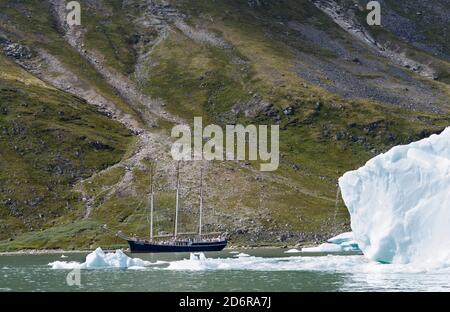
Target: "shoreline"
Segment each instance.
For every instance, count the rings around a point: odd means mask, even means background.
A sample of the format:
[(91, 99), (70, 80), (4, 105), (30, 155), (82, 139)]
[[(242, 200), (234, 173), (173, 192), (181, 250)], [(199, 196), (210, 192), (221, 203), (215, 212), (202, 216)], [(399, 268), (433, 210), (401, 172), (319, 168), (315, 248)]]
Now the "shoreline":
[[(9, 251), (0, 252), (0, 256), (26, 255), (40, 255), (65, 254), (86, 253), (90, 253), (96, 249), (80, 250), (75, 250), (53, 249), (23, 249), (25, 250)], [(224, 251), (232, 250), (241, 250), (264, 249), (284, 249), (288, 250), (293, 248), (300, 249), (306, 246), (289, 246), (283, 245), (285, 246), (242, 246), (244, 247), (236, 246), (231, 246), (224, 249)], [(108, 248), (102, 249), (106, 252), (114, 252), (117, 250), (127, 251), (122, 248), (110, 249)]]

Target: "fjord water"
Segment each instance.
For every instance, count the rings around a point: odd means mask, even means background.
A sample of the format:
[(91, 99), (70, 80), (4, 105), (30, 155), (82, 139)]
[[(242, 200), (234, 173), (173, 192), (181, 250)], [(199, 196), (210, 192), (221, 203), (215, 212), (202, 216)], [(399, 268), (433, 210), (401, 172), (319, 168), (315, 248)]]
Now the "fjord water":
[(364, 257), (359, 255), (318, 255), (287, 254), (281, 249), (272, 250), (262, 249), (241, 251), (246, 254), (238, 254), (225, 251), (218, 253), (208, 253), (204, 260), (190, 259), (189, 254), (171, 254), (131, 255), (157, 264), (147, 267), (120, 269), (105, 269), (81, 270), (80, 277), (81, 286), (69, 286), (66, 281), (67, 274), (72, 270), (53, 269), (47, 264), (56, 261), (72, 261), (83, 262), (87, 254), (67, 254), (67, 258), (61, 259), (61, 254), (29, 255), (10, 255), (0, 256), (0, 291), (449, 291), (450, 268), (424, 268), (401, 265), (387, 265), (370, 262)]

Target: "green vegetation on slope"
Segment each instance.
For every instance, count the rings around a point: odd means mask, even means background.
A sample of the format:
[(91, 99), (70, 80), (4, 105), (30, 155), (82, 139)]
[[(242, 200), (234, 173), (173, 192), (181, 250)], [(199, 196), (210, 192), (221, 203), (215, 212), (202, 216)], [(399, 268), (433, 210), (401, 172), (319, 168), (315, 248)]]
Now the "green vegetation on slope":
[[(186, 23), (194, 29), (206, 29), (214, 36), (224, 39), (228, 47), (220, 47), (190, 38), (173, 24), (164, 40), (152, 48), (147, 64), (149, 76), (138, 83), (146, 94), (163, 100), (168, 111), (191, 122), (194, 116), (204, 116), (204, 123), (280, 124), (281, 162), (278, 172), (267, 174), (255, 174), (251, 165), (244, 168), (231, 163), (213, 166), (205, 184), (210, 188), (205, 203), (206, 211), (215, 218), (205, 226), (231, 231), (232, 242), (241, 244), (286, 243), (276, 236), (294, 233), (290, 242), (309, 241), (348, 229), (348, 216), (342, 203), (335, 209), (336, 181), (345, 171), (356, 168), (375, 155), (397, 144), (407, 143), (439, 131), (449, 124), (450, 116), (410, 111), (367, 100), (346, 100), (301, 79), (295, 70), (297, 53), (313, 54), (324, 59), (334, 59), (336, 55), (303, 39), (293, 42), (282, 21), (293, 21), (299, 24), (311, 24), (324, 31), (332, 38), (339, 37), (351, 47), (352, 43), (332, 21), (306, 0), (265, 1), (262, 7), (249, 7), (247, 1), (173, 0), (172, 5), (187, 16)], [(0, 115), (1, 124), (8, 124), (7, 137), (1, 133), (0, 142), (5, 148), (0, 161), (13, 159), (14, 166), (0, 175), (2, 183), (0, 193), (4, 198), (0, 218), (5, 220), (1, 238), (8, 238), (7, 233), (34, 231), (16, 237), (14, 241), (0, 243), (0, 249), (41, 248), (90, 248), (95, 245), (110, 246), (124, 245), (114, 235), (101, 229), (101, 225), (108, 224), (110, 229), (143, 235), (149, 234), (146, 222), (149, 170), (148, 163), (133, 169), (120, 166), (108, 169), (82, 182), (78, 181), (119, 161), (133, 142), (124, 129), (90, 109), (78, 99), (47, 87), (26, 75), (33, 83), (22, 81), (22, 74), (11, 74), (13, 65), (3, 62), (9, 68), (2, 77), (1, 106), (4, 99), (17, 104), (6, 107), (7, 115)], [(101, 54), (109, 67), (123, 74), (132, 74), (137, 55), (136, 45), (149, 43), (157, 34), (150, 28), (143, 34), (126, 15), (137, 14), (134, 5), (132, 12), (119, 1), (83, 1), (82, 5), (91, 8), (84, 17), (86, 47)], [(56, 27), (48, 5), (44, 2), (28, 4), (34, 13), (29, 18), (21, 5), (10, 7), (0, 0), (6, 14), (14, 23), (3, 26), (11, 30), (17, 40), (29, 45), (45, 48), (79, 76), (88, 81), (106, 97), (116, 103), (125, 112), (137, 115), (115, 93), (95, 70), (72, 49), (68, 48)], [(160, 178), (156, 205), (158, 209), (155, 232), (171, 231), (173, 222), (174, 192), (169, 190), (165, 180)], [(181, 231), (195, 231), (196, 206), (182, 205)], [(86, 211), (79, 190), (88, 198), (92, 198), (92, 212), (87, 220), (80, 220)], [(42, 193), (43, 200), (35, 205), (35, 196)], [(18, 208), (19, 216), (14, 216), (11, 202)], [(7, 200), (12, 195), (17, 196), (18, 200)], [(46, 143), (40, 148), (39, 138)], [(42, 112), (42, 107), (53, 107)]]
[[(281, 167), (275, 174), (291, 178), (302, 191), (297, 192), (285, 185), (272, 186), (273, 196), (268, 196), (264, 203), (277, 223), (283, 225), (287, 223), (294, 229), (305, 231), (317, 231), (326, 219), (333, 215), (337, 178), (346, 171), (358, 167), (374, 155), (395, 145), (411, 142), (443, 129), (449, 122), (450, 118), (426, 113), (411, 112), (366, 100), (345, 100), (306, 82), (294, 72), (294, 50), (279, 39), (283, 30), (275, 26), (278, 20), (296, 20), (300, 22), (312, 17), (326, 25), (330, 22), (307, 1), (284, 1), (283, 6), (274, 4), (254, 9), (239, 1), (183, 1), (174, 3), (181, 11), (190, 13), (189, 23), (195, 28), (198, 24), (206, 28), (213, 34), (220, 34), (232, 48), (219, 48), (206, 43), (192, 40), (179, 31), (172, 32), (167, 40), (156, 47), (151, 57), (152, 65), (145, 89), (150, 95), (163, 98), (168, 104), (169, 110), (190, 120), (195, 116), (203, 116), (208, 121), (223, 125), (234, 122), (268, 124), (279, 123), (282, 130), (280, 136), (282, 159)], [(258, 211), (257, 194), (246, 185), (246, 193), (239, 193), (239, 199), (225, 203), (227, 211), (233, 211), (243, 201)], [(260, 107), (270, 102), (268, 110), (258, 110), (253, 114), (246, 114), (245, 110), (251, 111), (253, 102)], [(341, 205), (338, 217), (341, 222), (347, 218), (345, 211)], [(283, 113), (288, 107), (293, 113)], [(299, 217), (298, 208), (302, 211), (303, 217)], [(204, 18), (204, 12), (208, 12), (208, 18)]]
[(0, 218), (7, 221), (0, 224), (0, 238), (12, 238), (21, 232), (53, 226), (56, 218), (69, 214), (78, 220), (84, 213), (84, 207), (81, 201), (80, 194), (73, 191), (72, 187), (78, 180), (83, 179), (120, 161), (130, 143), (132, 136), (122, 125), (100, 114), (85, 102), (75, 97), (56, 90), (30, 75), (3, 57), (0, 57), (0, 120), (1, 131), (0, 136)]
[[(0, 0), (0, 10), (5, 18), (0, 20), (0, 28), (4, 30), (8, 39), (32, 48), (35, 54), (37, 49), (42, 49), (54, 56), (83, 82), (94, 88), (97, 92), (111, 102), (124, 113), (128, 114), (140, 121), (139, 116), (133, 108), (129, 106), (119, 97), (117, 93), (103, 78), (100, 73), (74, 49), (68, 44), (62, 35), (49, 2), (45, 1), (29, 1), (22, 3)], [(120, 15), (109, 20), (118, 22), (111, 25), (101, 20), (94, 14), (85, 9), (82, 16), (87, 15), (85, 21), (91, 30), (88, 37), (89, 47), (97, 48), (103, 53), (110, 51), (108, 55), (109, 64), (119, 71), (127, 69), (125, 72), (133, 68), (134, 55), (128, 35), (120, 40), (112, 33), (121, 27), (120, 20)], [(84, 8), (88, 7), (86, 3), (82, 3)]]
[(99, 51), (105, 58), (107, 65), (125, 74), (130, 74), (134, 72), (134, 67), (136, 60), (136, 53), (134, 46), (140, 38), (135, 35), (136, 31), (128, 19), (128, 15), (123, 13), (126, 11), (122, 6), (121, 1), (111, 1), (102, 5), (93, 5), (91, 1), (80, 1), (83, 11), (83, 27), (87, 30), (85, 40), (87, 49)]

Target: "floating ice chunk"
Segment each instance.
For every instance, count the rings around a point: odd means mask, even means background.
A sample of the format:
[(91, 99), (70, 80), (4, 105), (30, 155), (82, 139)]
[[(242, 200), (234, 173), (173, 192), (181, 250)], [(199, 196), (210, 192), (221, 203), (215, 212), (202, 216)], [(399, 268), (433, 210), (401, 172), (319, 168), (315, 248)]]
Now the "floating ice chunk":
[(285, 253), (300, 253), (301, 251), (297, 249), (290, 249), (284, 252)]
[(78, 262), (73, 261), (69, 262), (63, 261), (55, 261), (48, 264), (53, 269), (85, 269), (87, 264)]
[(444, 263), (450, 263), (450, 127), (439, 134), (407, 145), (397, 146), (385, 153), (377, 156), (369, 161), (362, 167), (357, 170), (345, 173), (339, 180), (342, 196), (351, 216), (351, 225), (357, 244), (367, 257), (380, 262), (391, 263)]
[(113, 253), (105, 253), (100, 247), (86, 256), (86, 261), (83, 263), (75, 262), (57, 261), (47, 264), (54, 269), (87, 269), (110, 268), (118, 268), (143, 267), (155, 264), (138, 258), (130, 258), (120, 250), (117, 250)]
[(340, 252), (344, 251), (342, 247), (341, 246), (337, 244), (328, 243), (324, 243), (320, 245), (315, 247), (308, 247), (302, 248), (302, 252), (315, 253), (326, 253), (328, 252), (333, 253)]
[(345, 232), (347, 233), (343, 233), (336, 236), (327, 240), (327, 242), (334, 244), (342, 244), (342, 243), (354, 240), (354, 237), (353, 232)]
[(190, 260), (205, 260), (206, 258), (205, 254), (200, 252), (201, 253), (190, 253)]
[(234, 256), (235, 257), (240, 258), (245, 257), (249, 257), (251, 256), (245, 253), (239, 253)]
[(61, 258), (67, 258), (67, 256), (63, 254), (62, 253)]
[(348, 252), (352, 251), (359, 252), (361, 251), (357, 242), (353, 240), (345, 242), (344, 242), (339, 245), (342, 247), (343, 251), (348, 251)]
[(127, 268), (129, 270), (146, 270), (146, 267), (140, 266), (132, 266)]
[(338, 235), (327, 240), (328, 242), (315, 247), (310, 247), (302, 248), (302, 252), (319, 253), (327, 253), (350, 252), (362, 252), (359, 248), (358, 244), (354, 239), (353, 232), (347, 232)]
[(172, 261), (164, 270), (178, 271), (227, 271), (231, 270), (246, 271), (312, 271), (353, 272), (369, 271), (372, 270), (372, 266), (382, 265), (375, 262), (371, 263), (365, 257), (359, 256), (322, 256), (318, 257), (296, 256), (290, 256), (288, 257), (254, 257), (232, 258), (208, 258), (202, 261), (198, 260), (190, 260), (188, 259), (176, 261)]

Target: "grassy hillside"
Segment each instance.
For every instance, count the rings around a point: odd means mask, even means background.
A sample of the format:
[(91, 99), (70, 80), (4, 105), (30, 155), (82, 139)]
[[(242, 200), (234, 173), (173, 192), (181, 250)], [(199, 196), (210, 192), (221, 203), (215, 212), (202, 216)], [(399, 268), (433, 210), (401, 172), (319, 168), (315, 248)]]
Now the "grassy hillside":
[[(145, 92), (165, 100), (170, 111), (191, 120), (195, 116), (202, 116), (211, 122), (222, 125), (239, 122), (243, 123), (280, 124), (282, 130), (280, 139), (282, 156), (281, 168), (274, 174), (292, 179), (295, 187), (291, 188), (282, 183), (270, 185), (263, 207), (270, 211), (271, 219), (263, 226), (275, 225), (274, 229), (288, 226), (292, 231), (299, 230), (305, 233), (329, 232), (337, 221), (341, 229), (345, 228), (346, 214), (341, 205), (335, 221), (334, 216), (334, 203), (337, 178), (346, 171), (361, 165), (371, 157), (397, 144), (407, 143), (441, 130), (448, 124), (449, 117), (423, 112), (407, 112), (399, 107), (368, 99), (345, 99), (314, 85), (295, 73), (296, 56), (300, 48), (303, 53), (314, 53), (325, 59), (334, 57), (313, 47), (284, 41), (282, 30), (277, 27), (278, 21), (295, 20), (304, 23), (314, 16), (313, 22), (338, 37), (345, 35), (329, 20), (307, 1), (283, 1), (282, 3), (253, 8), (239, 1), (216, 2), (204, 1), (180, 1), (173, 4), (181, 11), (188, 12), (190, 26), (196, 29), (208, 29), (211, 35), (223, 38), (229, 47), (223, 48), (190, 38), (178, 29), (171, 32), (167, 39), (156, 47), (149, 58), (151, 66), (149, 78), (144, 85)], [(255, 210), (261, 209), (258, 198), (262, 196), (247, 186), (247, 192), (239, 193), (239, 200), (220, 203), (231, 213), (241, 204)], [(258, 182), (259, 186), (264, 188), (264, 182)]]
[[(206, 178), (206, 227), (211, 230), (227, 231), (233, 244), (249, 245), (310, 243), (349, 228), (348, 214), (341, 201), (336, 208), (336, 183), (339, 176), (395, 145), (407, 143), (440, 131), (449, 125), (449, 89), (443, 74), (438, 80), (426, 79), (407, 69), (399, 67), (358, 41), (307, 0), (259, 1), (188, 1), (103, 1), (81, 1), (83, 12), (80, 30), (83, 48), (97, 56), (101, 66), (94, 64), (68, 44), (64, 31), (58, 24), (52, 4), (47, 1), (27, 3), (0, 0), (0, 36), (28, 47), (37, 55), (43, 49), (56, 58), (87, 87), (102, 96), (144, 129), (140, 136), (133, 138), (125, 128), (104, 116), (75, 96), (59, 91), (2, 57), (1, 61), (0, 120), (1, 132), (0, 215), (2, 221), (0, 249), (43, 248), (91, 248), (95, 246), (125, 246), (112, 235), (100, 229), (102, 224), (131, 233), (147, 235), (145, 220), (150, 163), (158, 159), (156, 232), (170, 232), (173, 222), (174, 191), (174, 169), (169, 153), (171, 123), (161, 120), (155, 125), (145, 121), (152, 108), (126, 98), (110, 83), (109, 76), (96, 69), (107, 68), (126, 87), (133, 83), (142, 94), (160, 103), (165, 113), (192, 122), (194, 116), (203, 116), (205, 124), (280, 124), (281, 164), (275, 173), (259, 173), (255, 163), (213, 163), (209, 165)], [(182, 231), (196, 231), (198, 165), (185, 163), (183, 171), (183, 210), (180, 217)], [(449, 64), (445, 57), (413, 45), (387, 28), (370, 30), (374, 36), (386, 36), (408, 55), (413, 52), (445, 71)], [(424, 44), (446, 48), (438, 39)]]
[(90, 176), (97, 171), (107, 168), (121, 159), (132, 140), (131, 134), (121, 125), (100, 114), (80, 99), (57, 90), (30, 75), (0, 55), (0, 66), (2, 70), (0, 77), (0, 123), (1, 127), (0, 142), (0, 216), (2, 220), (0, 231), (0, 239), (13, 238), (21, 233), (55, 225), (55, 220), (62, 216), (70, 215), (76, 219), (82, 215), (84, 209), (80, 195), (72, 190), (72, 186), (79, 180)]

